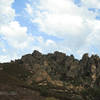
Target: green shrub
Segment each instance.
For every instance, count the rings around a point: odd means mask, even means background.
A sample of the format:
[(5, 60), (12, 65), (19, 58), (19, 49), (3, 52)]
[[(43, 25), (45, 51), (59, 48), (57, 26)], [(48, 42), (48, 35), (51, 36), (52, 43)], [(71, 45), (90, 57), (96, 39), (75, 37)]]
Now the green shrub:
[(48, 88), (45, 86), (41, 86), (40, 88), (40, 92), (42, 96), (48, 96)]
[(94, 100), (100, 100), (100, 88), (99, 87), (97, 88), (89, 88), (85, 90), (81, 91), (81, 93), (84, 99), (89, 100), (87, 99)]
[(59, 100), (53, 97), (48, 97), (44, 100)]

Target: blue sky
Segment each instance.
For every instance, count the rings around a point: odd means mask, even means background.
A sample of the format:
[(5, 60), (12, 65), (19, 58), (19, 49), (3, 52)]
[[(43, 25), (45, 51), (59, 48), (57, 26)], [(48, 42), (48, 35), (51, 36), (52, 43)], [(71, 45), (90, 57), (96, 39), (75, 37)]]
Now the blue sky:
[(56, 51), (57, 50), (65, 53), (68, 55), (73, 54), (76, 58), (80, 59), (83, 54), (87, 52), (90, 56), (92, 54), (96, 54), (100, 55), (100, 43), (99, 45), (100, 37), (100, 0), (0, 0), (0, 62), (6, 62), (20, 58), (21, 58), (21, 56), (28, 53), (32, 53), (34, 50), (38, 50), (43, 53), (47, 53)]

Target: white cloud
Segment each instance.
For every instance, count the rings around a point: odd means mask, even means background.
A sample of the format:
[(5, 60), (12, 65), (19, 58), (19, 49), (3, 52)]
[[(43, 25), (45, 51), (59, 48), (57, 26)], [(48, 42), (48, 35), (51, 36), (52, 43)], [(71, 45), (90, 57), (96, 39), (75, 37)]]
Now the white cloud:
[(30, 49), (34, 41), (34, 39), (32, 35), (27, 33), (28, 29), (27, 31), (27, 27), (25, 27), (21, 26), (19, 22), (15, 20), (15, 18), (16, 14), (14, 9), (12, 7), (13, 2), (14, 4), (14, 0), (0, 0), (0, 51), (2, 55), (0, 55), (0, 62), (1, 62), (5, 61), (3, 62), (10, 61), (12, 59), (18, 58), (20, 57), (22, 52), (25, 52), (23, 51), (27, 48), (26, 52), (28, 49), (29, 48)]
[(0, 55), (0, 63), (5, 61), (6, 62), (10, 61), (10, 57), (6, 55)]
[(81, 0), (84, 6), (85, 6), (89, 8), (95, 8), (100, 9), (100, 0)]
[[(87, 9), (90, 8), (99, 8), (100, 2), (100, 0), (81, 0), (81, 4), (82, 3), (80, 7), (75, 4), (74, 4), (73, 0), (37, 0), (39, 1), (38, 3), (32, 0), (30, 0), (31, 2), (27, 4), (32, 10), (33, 13), (29, 13), (30, 19), (31, 20), (33, 24), (38, 24), (40, 31), (50, 35), (55, 36), (59, 38), (62, 38), (62, 41), (57, 42), (57, 44), (55, 40), (56, 46), (56, 48), (55, 49), (64, 51), (67, 50), (68, 50), (69, 53), (74, 53), (75, 55), (82, 54), (83, 52), (83, 50), (89, 52), (93, 52), (88, 48), (91, 47), (93, 46), (91, 45), (96, 45), (98, 44), (100, 48), (99, 40), (100, 40), (99, 30), (100, 32), (100, 21), (98, 20), (96, 20), (96, 15), (98, 15), (97, 11), (96, 13), (89, 10)], [(28, 7), (26, 5), (26, 11), (28, 11)], [(50, 46), (52, 49), (51, 45)]]
[(47, 46), (52, 46), (50, 45), (55, 46), (56, 46), (56, 43), (52, 40), (47, 40), (46, 43)]
[(0, 63), (7, 62), (11, 62), (9, 61), (14, 60), (18, 58), (18, 56), (16, 54), (16, 53), (12, 55), (8, 54), (4, 55), (0, 55)]
[[(88, 33), (89, 35), (90, 31), (90, 27), (88, 22), (89, 20), (94, 18), (94, 15), (85, 8), (83, 7), (80, 8), (71, 1), (73, 0), (58, 0), (56, 3), (56, 0), (42, 0), (42, 1), (40, 0), (40, 3), (33, 5), (30, 4), (31, 9), (33, 9), (33, 14), (30, 14), (31, 17), (32, 15), (31, 19), (33, 23), (37, 23), (39, 25), (40, 31), (45, 32), (47, 34), (51, 35), (65, 39), (70, 40), (68, 39), (73, 39), (70, 41), (74, 41), (74, 44), (79, 44), (79, 41), (84, 41)], [(28, 7), (25, 8), (28, 9)], [(77, 38), (79, 39), (78, 41)], [(29, 5), (28, 3), (27, 5)], [(81, 37), (79, 38), (77, 37)], [(37, 17), (34, 17), (35, 16)]]
[(14, 0), (0, 0), (0, 36), (2, 36), (2, 39), (6, 41), (7, 41), (8, 44), (15, 48), (19, 48), (21, 49), (25, 48), (29, 46), (30, 42), (33, 42), (34, 41), (32, 36), (27, 33), (27, 27), (22, 27), (19, 22), (15, 20), (15, 18), (16, 14), (14, 9), (12, 7), (13, 2), (14, 4)]
[(4, 48), (1, 50), (4, 52), (6, 52), (6, 49)]
[(24, 27), (20, 26), (20, 25), (17, 21), (13, 21), (7, 25), (1, 27), (1, 32), (4, 37), (5, 40), (9, 42), (8, 43), (12, 46), (16, 48), (21, 48), (19, 49), (27, 47), (29, 44), (29, 43), (34, 41), (33, 37), (32, 36), (27, 34), (27, 27)]
[(13, 0), (0, 0), (0, 27), (5, 24), (7, 24), (13, 20), (14, 20), (15, 14), (15, 10), (11, 7), (13, 2), (15, 1)]
[[(29, 0), (30, 2), (26, 4), (26, 8), (25, 9), (27, 13), (26, 14), (31, 22), (34, 24), (38, 24), (39, 31), (49, 35), (54, 36), (57, 38), (61, 38), (62, 39), (58, 41), (48, 38), (44, 39), (43, 34), (40, 36), (32, 36), (34, 35), (28, 33), (28, 28), (25, 26), (21, 26), (19, 22), (14, 19), (16, 15), (15, 11), (12, 7), (14, 0), (0, 0), (0, 39), (1, 37), (0, 41), (0, 50), (6, 55), (1, 55), (0, 57), (0, 61), (9, 61), (12, 59), (18, 58), (22, 56), (23, 54), (32, 52), (35, 48), (36, 49), (44, 53), (52, 52), (56, 50), (58, 50), (66, 53), (69, 54), (73, 53), (74, 54), (78, 57), (82, 55), (85, 52), (93, 52), (95, 51), (91, 51), (92, 44), (93, 45), (97, 46), (100, 50), (100, 43), (99, 45), (100, 37), (99, 33), (100, 31), (100, 21), (96, 19), (96, 15), (100, 14), (98, 12), (94, 13), (94, 12), (88, 10), (88, 8), (99, 8), (100, 2), (99, 0), (81, 0), (82, 5), (80, 7), (74, 4), (73, 0)], [(1, 41), (6, 41), (9, 46), (9, 51), (6, 45)]]
[(32, 15), (33, 11), (30, 5), (31, 4), (26, 4), (26, 9), (27, 7), (26, 11), (31, 15)]
[(52, 52), (57, 49), (57, 45), (56, 42), (50, 39), (46, 39), (46, 40), (42, 37), (44, 36), (38, 36), (40, 37), (36, 36), (35, 36), (34, 40), (35, 38), (35, 43), (37, 44), (34, 44), (32, 50), (36, 50), (34, 49), (41, 51), (43, 53), (47, 53)]
[[(47, 34), (52, 35), (59, 37), (66, 37), (67, 35), (72, 36), (72, 35), (75, 36), (84, 35), (86, 31), (87, 31), (89, 27), (88, 24), (88, 20), (93, 19), (94, 17), (94, 15), (85, 8), (83, 7), (80, 8), (75, 5), (72, 1), (73, 0), (58, 0), (56, 3), (56, 0), (40, 0), (40, 5), (30, 5), (31, 9), (33, 9), (33, 14), (31, 14), (33, 18), (32, 21), (34, 23), (38, 23), (39, 27), (40, 27), (40, 31), (46, 32)], [(25, 8), (28, 9), (28, 8), (29, 7)], [(36, 16), (35, 18), (33, 17)], [(27, 5), (29, 5), (28, 3)]]
[(92, 31), (91, 34), (89, 34), (87, 38), (87, 42), (89, 45), (93, 45), (97, 46), (97, 49), (99, 45), (100, 46), (99, 42), (100, 40), (100, 26), (99, 28), (100, 24), (100, 21), (94, 20), (96, 21), (92, 21), (91, 23), (92, 27)]

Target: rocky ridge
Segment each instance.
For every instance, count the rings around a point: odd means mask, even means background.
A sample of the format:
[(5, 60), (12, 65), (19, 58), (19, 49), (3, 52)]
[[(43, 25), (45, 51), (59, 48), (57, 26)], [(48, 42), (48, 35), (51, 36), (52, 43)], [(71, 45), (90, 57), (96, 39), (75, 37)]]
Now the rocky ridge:
[[(92, 55), (90, 58), (87, 53), (83, 55), (82, 59), (81, 60), (75, 59), (73, 55), (68, 56), (65, 54), (61, 52), (55, 51), (53, 54), (51, 53), (45, 55), (36, 50), (31, 54), (29, 54), (22, 56), (22, 58), (18, 60), (12, 61), (10, 63), (6, 63), (0, 64), (0, 70), (1, 74), (2, 72), (7, 74), (7, 77), (9, 75), (11, 82), (8, 81), (7, 85), (11, 83), (15, 85), (16, 87), (20, 87), (19, 86), (24, 88), (33, 90), (41, 92), (40, 93), (40, 95), (48, 97), (54, 97), (60, 100), (100, 100), (99, 91), (100, 93), (100, 57), (97, 55)], [(6, 78), (5, 80), (6, 75), (5, 77), (1, 79), (5, 81), (4, 82), (0, 81), (1, 84), (5, 82)]]

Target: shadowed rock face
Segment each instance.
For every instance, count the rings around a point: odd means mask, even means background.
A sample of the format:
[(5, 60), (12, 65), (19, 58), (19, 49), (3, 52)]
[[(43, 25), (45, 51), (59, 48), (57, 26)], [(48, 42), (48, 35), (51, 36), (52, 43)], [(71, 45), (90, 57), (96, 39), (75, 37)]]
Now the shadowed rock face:
[[(11, 88), (12, 84), (16, 87), (15, 90), (16, 92), (16, 88), (20, 86), (21, 88), (24, 87), (30, 88), (33, 89), (29, 91), (37, 90), (41, 93), (44, 93), (41, 95), (52, 96), (59, 98), (57, 99), (71, 100), (100, 100), (100, 98), (98, 99), (94, 96), (93, 99), (88, 99), (91, 98), (92, 93), (91, 93), (86, 96), (85, 97), (82, 91), (84, 91), (90, 89), (95, 89), (95, 87), (100, 87), (100, 60), (99, 56), (95, 55), (92, 55), (90, 58), (87, 53), (83, 55), (82, 59), (81, 60), (75, 59), (73, 55), (69, 56), (61, 52), (55, 51), (53, 54), (51, 53), (45, 55), (36, 50), (31, 54), (29, 54), (22, 56), (22, 58), (18, 60), (7, 63), (0, 64), (0, 79), (3, 81), (0, 81), (0, 82), (2, 85), (7, 81), (6, 83), (9, 88), (10, 86)], [(40, 96), (41, 100), (44, 98)], [(79, 99), (74, 99), (76, 98), (81, 98)], [(64, 95), (65, 93), (66, 95), (66, 96)], [(25, 100), (27, 99), (22, 99)], [(31, 100), (33, 99), (28, 99)], [(90, 98), (89, 96), (90, 94)]]
[(40, 69), (41, 69), (47, 72), (49, 76), (53, 79), (61, 80), (61, 79), (65, 81), (67, 81), (67, 79), (71, 78), (75, 78), (79, 77), (77, 78), (84, 76), (84, 77), (91, 76), (93, 72), (91, 70), (92, 65), (96, 66), (95, 67), (95, 72), (98, 76), (96, 77), (99, 77), (100, 66), (99, 62), (100, 64), (100, 59), (97, 55), (93, 55), (90, 57), (89, 58), (88, 54), (84, 54), (81, 60), (80, 61), (76, 59), (75, 59), (73, 55), (69, 56), (65, 56), (67, 55), (65, 54), (57, 51), (53, 53), (55, 54), (50, 54), (44, 55), (39, 52), (35, 50), (32, 54), (32, 55), (30, 54), (26, 55), (21, 58), (21, 60), (26, 69), (31, 71), (32, 72), (33, 70), (33, 76), (34, 74), (34, 73), (38, 71)]

